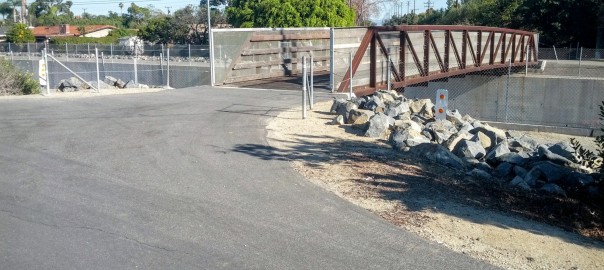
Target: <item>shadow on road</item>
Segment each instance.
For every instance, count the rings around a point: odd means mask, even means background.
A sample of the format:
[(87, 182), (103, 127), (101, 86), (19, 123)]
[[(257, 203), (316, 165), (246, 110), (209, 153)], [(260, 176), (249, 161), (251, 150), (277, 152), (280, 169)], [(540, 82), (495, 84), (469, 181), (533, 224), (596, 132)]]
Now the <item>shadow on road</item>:
[[(347, 168), (353, 167), (360, 176), (351, 180), (361, 189), (377, 193), (383, 199), (402, 203), (411, 212), (418, 213), (425, 210), (440, 212), (476, 223), (492, 225), (503, 228), (524, 230), (535, 234), (553, 236), (570, 243), (599, 248), (604, 248), (603, 243), (583, 237), (574, 237), (570, 234), (531, 222), (518, 222), (518, 218), (510, 218), (505, 215), (495, 214), (501, 212), (550, 224), (572, 231), (602, 226), (599, 219), (592, 222), (577, 222), (576, 215), (587, 215), (585, 206), (579, 202), (517, 191), (508, 189), (503, 182), (493, 181), (476, 181), (468, 178), (462, 173), (387, 148), (378, 146), (374, 143), (341, 139), (332, 137), (317, 137), (329, 142), (313, 142), (313, 136), (297, 136), (296, 141), (280, 141), (286, 145), (290, 145), (289, 149), (280, 149), (270, 146), (258, 144), (240, 144), (235, 146), (233, 151), (249, 155), (264, 160), (299, 161), (309, 167), (326, 169), (329, 164), (338, 164)], [(405, 222), (404, 218), (393, 218), (398, 222)]]

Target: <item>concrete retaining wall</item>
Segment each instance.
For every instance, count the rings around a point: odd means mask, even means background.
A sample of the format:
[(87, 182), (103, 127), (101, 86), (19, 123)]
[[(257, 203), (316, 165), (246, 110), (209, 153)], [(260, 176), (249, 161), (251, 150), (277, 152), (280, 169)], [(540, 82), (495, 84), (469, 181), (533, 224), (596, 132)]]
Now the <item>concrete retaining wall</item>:
[(555, 77), (512, 75), (508, 80), (508, 76), (493, 76), (469, 75), (461, 78), (451, 78), (446, 81), (436, 82), (431, 82), (425, 87), (406, 87), (404, 95), (409, 98), (429, 98), (435, 101), (435, 90), (440, 89), (448, 89), (450, 98), (449, 103), (449, 109), (459, 109), (462, 114), (468, 114), (476, 118), (487, 121), (562, 127), (600, 129), (599, 112), (599, 106), (604, 100), (604, 80), (600, 79), (563, 78)]

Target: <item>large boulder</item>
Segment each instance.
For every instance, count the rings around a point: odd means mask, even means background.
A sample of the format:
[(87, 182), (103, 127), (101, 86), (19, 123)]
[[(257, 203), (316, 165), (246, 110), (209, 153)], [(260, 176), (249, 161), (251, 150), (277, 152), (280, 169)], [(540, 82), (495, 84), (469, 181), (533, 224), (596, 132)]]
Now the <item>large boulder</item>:
[(450, 136), (446, 141), (442, 143), (444, 147), (446, 147), (449, 151), (453, 152), (459, 143), (463, 140), (467, 140), (471, 138), (471, 134), (464, 132), (460, 131)]
[(577, 158), (576, 157), (576, 152), (575, 150), (569, 142), (560, 142), (552, 145), (548, 145), (548, 150), (549, 150), (553, 153), (563, 157), (573, 162), (578, 162)]
[(468, 140), (462, 140), (457, 146), (454, 152), (456, 155), (462, 158), (472, 158), (479, 159), (483, 158), (486, 154), (485, 150), (479, 143)]
[(509, 140), (509, 146), (511, 151), (516, 152), (530, 152), (535, 151), (538, 145), (539, 145), (537, 141), (530, 137), (525, 135), (521, 135), (523, 136), (515, 137)]
[(477, 168), (476, 168), (466, 173), (468, 175), (481, 180), (491, 180), (492, 178), (492, 176), (487, 172)]
[(577, 167), (579, 166), (570, 160), (560, 155), (556, 154), (549, 150), (546, 146), (542, 145), (541, 144), (538, 148), (538, 152), (542, 159), (546, 159), (560, 165), (571, 167)]
[(539, 190), (552, 195), (559, 195), (557, 196), (567, 197), (566, 192), (559, 186), (555, 184), (549, 183), (548, 183), (539, 188), (541, 189)]
[(348, 123), (354, 125), (363, 125), (367, 123), (371, 117), (376, 114), (373, 111), (357, 109), (351, 109), (349, 113)]
[(115, 86), (118, 80), (117, 78), (110, 76), (105, 76), (104, 81), (107, 84), (111, 86)]
[(507, 142), (503, 141), (495, 146), (487, 153), (485, 158), (488, 162), (492, 164), (496, 164), (500, 163), (499, 158), (504, 155), (510, 153)]
[(498, 177), (507, 177), (512, 175), (514, 167), (514, 164), (503, 162), (496, 167), (494, 171), (494, 175)]
[(408, 103), (401, 101), (396, 101), (398, 102), (393, 102), (388, 105), (385, 111), (385, 114), (389, 116), (394, 117), (404, 113), (410, 112), (409, 105)]
[(523, 166), (529, 162), (529, 156), (525, 153), (521, 153), (509, 152), (511, 153), (507, 153), (495, 158), (495, 163), (498, 163), (505, 162), (521, 166)]
[(351, 102), (347, 102), (344, 104), (339, 105), (337, 109), (336, 110), (336, 114), (343, 116), (344, 120), (348, 123), (350, 118), (350, 112), (353, 110), (358, 109), (357, 105), (355, 103)]
[(370, 118), (367, 131), (365, 132), (365, 136), (375, 138), (384, 138), (389, 128), (393, 126), (395, 121), (394, 118), (388, 116), (382, 113), (377, 113)]
[(442, 145), (429, 143), (426, 143), (413, 147), (413, 153), (417, 155), (425, 158), (433, 162), (453, 168), (461, 170), (465, 168), (463, 160), (458, 157), (452, 153), (446, 148)]
[(495, 141), (492, 140), (492, 137), (491, 137), (480, 131), (478, 131), (474, 136), (472, 139), (472, 141), (479, 142), (482, 146), (482, 147), (486, 149), (490, 149), (491, 147), (495, 146)]
[(417, 132), (422, 132), (423, 128), (421, 125), (414, 121), (408, 120), (395, 120), (395, 127), (399, 128), (404, 130), (409, 129), (415, 130)]
[(450, 121), (451, 122), (457, 126), (461, 126), (465, 123), (467, 123), (461, 118), (463, 118), (461, 114), (460, 114), (458, 110), (447, 110), (446, 115), (446, 120)]
[(71, 84), (69, 80), (61, 80), (59, 83), (59, 85), (57, 87), (58, 90), (62, 92), (69, 92), (78, 91), (78, 88), (75, 86)]
[(401, 150), (407, 147), (413, 147), (424, 143), (428, 143), (431, 141), (416, 130), (410, 129), (397, 129), (393, 132), (392, 132), (389, 140), (392, 146), (397, 150)]
[(379, 97), (375, 96), (374, 96), (370, 98), (365, 105), (365, 109), (367, 109), (373, 111), (377, 113), (380, 112), (384, 112), (385, 110), (386, 105), (384, 103)]
[(491, 146), (493, 146), (505, 140), (506, 140), (507, 137), (504, 131), (499, 129), (494, 128), (487, 125), (485, 125), (481, 127), (476, 127), (470, 131), (470, 133), (475, 134), (481, 133), (489, 137), (489, 138), (491, 142)]
[(374, 96), (377, 96), (383, 103), (387, 105), (388, 104), (394, 103), (396, 97), (393, 97), (390, 92), (382, 90), (375, 93)]
[(410, 103), (409, 105), (410, 109), (413, 114), (417, 114), (427, 118), (433, 118), (434, 116), (433, 110), (434, 106), (434, 105), (430, 99), (420, 99), (422, 100), (417, 100)]

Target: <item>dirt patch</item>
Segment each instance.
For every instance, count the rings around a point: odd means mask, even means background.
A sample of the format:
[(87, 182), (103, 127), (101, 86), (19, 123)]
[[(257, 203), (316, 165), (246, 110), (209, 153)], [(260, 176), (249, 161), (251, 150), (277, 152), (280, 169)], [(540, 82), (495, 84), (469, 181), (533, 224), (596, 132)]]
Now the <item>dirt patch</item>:
[[(495, 182), (482, 182), (467, 177), (461, 172), (412, 158), (408, 155), (392, 150), (386, 141), (359, 136), (359, 131), (352, 128), (329, 125), (333, 117), (327, 113), (332, 102), (325, 102), (317, 105), (306, 120), (300, 119), (301, 112), (297, 110), (285, 111), (268, 124), (268, 142), (272, 148), (270, 158), (290, 160), (294, 169), (316, 184), (394, 223), (427, 239), (444, 245), (454, 250), (508, 269), (604, 269), (604, 245), (601, 240), (602, 223), (587, 221), (599, 221), (602, 213), (574, 199), (560, 199), (512, 190)], [(548, 139), (549, 135), (537, 134), (539, 139)], [(584, 142), (588, 143), (593, 139), (581, 138)], [(591, 239), (578, 233), (591, 236)]]

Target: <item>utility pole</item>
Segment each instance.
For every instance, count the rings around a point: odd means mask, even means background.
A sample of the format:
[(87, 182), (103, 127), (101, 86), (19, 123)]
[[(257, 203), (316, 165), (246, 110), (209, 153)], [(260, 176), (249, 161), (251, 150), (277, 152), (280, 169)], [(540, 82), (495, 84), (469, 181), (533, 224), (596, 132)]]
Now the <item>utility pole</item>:
[(428, 1), (424, 3), (426, 8), (426, 13), (429, 14), (430, 14), (430, 13), (432, 10), (434, 3), (430, 0), (428, 0)]
[(165, 6), (165, 7), (167, 10), (167, 14), (170, 15), (171, 11), (170, 12), (171, 6)]
[(26, 22), (27, 5), (26, 0), (21, 0), (21, 8), (20, 19), (20, 23), (21, 23), (25, 24)]

